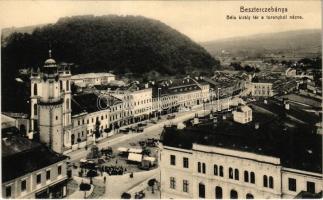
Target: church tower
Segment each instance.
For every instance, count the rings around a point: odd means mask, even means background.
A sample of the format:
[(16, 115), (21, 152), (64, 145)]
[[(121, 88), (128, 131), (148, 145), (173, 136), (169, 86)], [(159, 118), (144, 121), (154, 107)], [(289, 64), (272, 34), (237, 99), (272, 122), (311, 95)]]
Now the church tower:
[(64, 146), (68, 146), (68, 142), (64, 140), (70, 136), (64, 136), (65, 134), (69, 135), (71, 124), (71, 104), (70, 79), (71, 75), (69, 69), (67, 70), (65, 66), (61, 70), (61, 67), (57, 65), (55, 60), (51, 58), (51, 51), (49, 51), (49, 59), (46, 60), (42, 68), (35, 73), (32, 73), (31, 78), (31, 126), (34, 133), (39, 133), (40, 141), (47, 144), (50, 148), (59, 153), (64, 152)]

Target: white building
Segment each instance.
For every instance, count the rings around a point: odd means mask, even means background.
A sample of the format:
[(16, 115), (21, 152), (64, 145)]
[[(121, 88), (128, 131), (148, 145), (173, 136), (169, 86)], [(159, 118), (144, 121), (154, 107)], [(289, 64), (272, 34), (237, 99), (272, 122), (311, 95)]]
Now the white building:
[(238, 108), (236, 112), (235, 110), (233, 113), (233, 120), (236, 122), (244, 124), (252, 121), (252, 109), (250, 107), (246, 106), (242, 106)]
[(269, 97), (273, 96), (273, 90), (272, 88), (273, 84), (268, 82), (252, 82), (247, 86), (251, 91), (252, 96), (261, 97)]
[(2, 133), (2, 198), (11, 199), (28, 199), (26, 198), (34, 199), (39, 198), (43, 199), (52, 198), (56, 199), (66, 197), (67, 191), (67, 175), (66, 168), (67, 157), (56, 153), (50, 150), (42, 144), (37, 143), (18, 135)]
[(86, 74), (81, 74), (73, 75), (71, 78), (72, 82), (81, 87), (91, 86), (98, 85), (105, 85), (113, 81), (115, 81), (115, 75), (110, 73), (84, 73)]
[[(196, 125), (179, 130), (174, 127), (166, 128), (161, 137), (162, 142), (160, 159), (161, 177), (161, 199), (172, 198), (176, 199), (185, 198), (229, 199), (268, 198), (293, 198), (304, 193), (318, 196), (322, 190), (322, 161), (320, 155), (322, 143), (317, 135), (306, 136), (306, 140), (313, 146), (309, 147), (301, 140), (291, 138), (281, 137), (282, 130), (274, 130), (270, 125), (256, 128), (252, 125), (235, 123), (227, 119), (219, 120), (215, 123), (208, 123)], [(261, 138), (268, 134), (274, 138)], [(282, 140), (290, 141), (295, 139), (295, 142), (286, 142)]]

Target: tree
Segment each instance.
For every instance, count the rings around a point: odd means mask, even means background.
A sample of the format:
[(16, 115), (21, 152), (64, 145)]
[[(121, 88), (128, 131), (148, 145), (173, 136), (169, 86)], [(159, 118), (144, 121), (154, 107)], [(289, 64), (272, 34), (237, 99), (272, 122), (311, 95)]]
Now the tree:
[(101, 121), (97, 120), (95, 126), (95, 136), (96, 138), (100, 137), (101, 133), (100, 132), (100, 122)]
[(82, 181), (79, 187), (80, 187), (80, 191), (84, 191), (84, 199), (86, 199), (86, 191), (89, 191), (91, 189), (91, 185), (87, 183), (83, 183), (83, 181)]
[(123, 192), (121, 196), (121, 199), (130, 199), (131, 197), (131, 195), (129, 193)]
[(149, 156), (151, 152), (152, 151), (148, 148), (146, 146), (143, 150), (143, 154), (146, 155), (148, 155)]
[(79, 149), (79, 145), (81, 141), (81, 138), (77, 138), (78, 147)]
[(97, 172), (94, 170), (89, 170), (87, 174), (87, 177), (91, 178), (90, 179), (90, 184), (93, 184), (93, 177), (97, 176)]
[(87, 159), (93, 159), (100, 158), (101, 156), (101, 152), (100, 152), (98, 147), (96, 145), (92, 145), (91, 149), (88, 155), (87, 154)]
[(155, 183), (158, 181), (155, 179), (150, 179), (148, 182), (148, 186), (152, 188), (152, 193), (154, 193), (154, 189)]

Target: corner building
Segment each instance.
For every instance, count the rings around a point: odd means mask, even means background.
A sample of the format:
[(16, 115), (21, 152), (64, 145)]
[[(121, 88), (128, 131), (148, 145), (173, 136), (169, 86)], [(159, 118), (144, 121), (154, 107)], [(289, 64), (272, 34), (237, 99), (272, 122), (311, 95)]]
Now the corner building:
[[(280, 198), (294, 198), (303, 194), (313, 197), (322, 195), (322, 158), (321, 150), (322, 144), (320, 135), (304, 135), (300, 138), (296, 132), (287, 132), (282, 128), (266, 122), (257, 122), (257, 126), (253, 123), (243, 124), (234, 122), (229, 116), (224, 119), (218, 118), (218, 120), (191, 126), (181, 129), (174, 127), (169, 127), (164, 130), (161, 140), (162, 140), (160, 161), (161, 165), (161, 198), (194, 198), (221, 199)], [(265, 117), (258, 113), (258, 117)]]

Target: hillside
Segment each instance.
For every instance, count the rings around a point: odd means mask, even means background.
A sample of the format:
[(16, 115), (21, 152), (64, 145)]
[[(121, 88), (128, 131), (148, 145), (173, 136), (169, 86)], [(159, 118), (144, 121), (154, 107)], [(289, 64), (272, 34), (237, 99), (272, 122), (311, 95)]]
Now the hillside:
[(13, 27), (3, 28), (1, 31), (1, 40), (2, 42), (6, 40), (5, 39), (13, 33), (15, 32), (20, 33), (27, 33), (31, 34), (36, 28), (44, 26), (46, 24), (41, 24), (32, 26), (17, 27)]
[(130, 76), (147, 80), (156, 78), (162, 75), (167, 76), (171, 76), (184, 75), (188, 73), (207, 73), (216, 68), (220, 64), (204, 48), (194, 42), (188, 37), (159, 21), (138, 16), (127, 16), (123, 17), (111, 15), (107, 16), (91, 16), (80, 16), (61, 18), (54, 24), (44, 25), (33, 30), (32, 33), (25, 32), (14, 33), (3, 39), (6, 41), (1, 45), (2, 61), (2, 98), (2, 108), (6, 110), (17, 105), (16, 99), (18, 91), (14, 80), (18, 74), (18, 70), (24, 68), (33, 68), (42, 67), (44, 60), (48, 58), (48, 51), (51, 47), (53, 56), (57, 62), (75, 63), (71, 73), (102, 72), (112, 71), (117, 74), (130, 74)]
[(204, 48), (197, 44), (187, 37), (163, 23), (159, 21), (137, 16), (124, 16), (126, 17), (108, 15), (99, 17), (91, 16), (80, 16), (63, 18), (59, 19), (57, 23), (41, 27), (34, 30), (32, 34), (24, 33), (15, 33), (6, 38), (6, 45), (2, 47), (3, 57), (5, 60), (3, 67), (6, 68), (10, 67), (17, 69), (24, 66), (33, 67), (41, 66), (42, 62), (46, 58), (49, 46), (50, 44), (53, 51), (53, 55), (56, 60), (73, 63), (78, 66), (75, 72), (84, 72), (107, 71), (112, 70), (118, 73), (124, 73), (129, 72), (141, 74), (153, 71), (163, 74), (174, 74), (190, 72), (195, 69), (208, 70), (218, 64), (209, 54)]
[(290, 53), (303, 54), (319, 54), (321, 51), (321, 31), (317, 29), (310, 29), (306, 30), (300, 30), (284, 32), (272, 33), (261, 34), (242, 37), (232, 38), (215, 41), (205, 42), (201, 44), (204, 47), (214, 56), (219, 56), (224, 51), (232, 55), (239, 56), (240, 54), (245, 55), (261, 55), (273, 53), (281, 53), (286, 54)]

